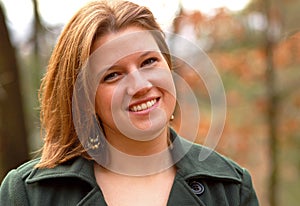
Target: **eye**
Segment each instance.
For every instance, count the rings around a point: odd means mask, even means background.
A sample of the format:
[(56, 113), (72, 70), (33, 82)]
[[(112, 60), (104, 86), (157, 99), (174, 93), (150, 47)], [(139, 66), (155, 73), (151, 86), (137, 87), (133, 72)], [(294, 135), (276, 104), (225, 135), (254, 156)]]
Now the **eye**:
[(105, 82), (110, 82), (114, 80), (119, 77), (120, 74), (117, 72), (113, 72), (108, 74), (103, 78), (104, 83)]
[(141, 65), (141, 67), (150, 65), (158, 61), (158, 58), (154, 57), (150, 57), (152, 58), (149, 58), (143, 61)]

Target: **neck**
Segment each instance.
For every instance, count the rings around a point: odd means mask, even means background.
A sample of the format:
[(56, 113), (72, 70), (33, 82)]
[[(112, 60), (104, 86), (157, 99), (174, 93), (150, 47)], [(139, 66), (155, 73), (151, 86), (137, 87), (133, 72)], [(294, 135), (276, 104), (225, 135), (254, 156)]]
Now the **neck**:
[(116, 133), (110, 130), (109, 129), (105, 131), (106, 135), (106, 138), (110, 145), (117, 150), (124, 153), (128, 155), (141, 156), (147, 156), (155, 154), (160, 152), (168, 148), (168, 128), (166, 127), (160, 133), (159, 132), (157, 137), (150, 139), (152, 140), (141, 141), (131, 138), (129, 138), (120, 133)]
[(108, 161), (105, 166), (107, 168), (117, 173), (130, 175), (135, 176), (143, 176), (157, 173), (162, 171), (168, 168), (173, 165), (173, 161), (172, 156), (168, 147), (168, 128), (166, 127), (159, 136), (151, 140), (147, 141), (139, 141), (131, 139), (122, 135), (117, 135), (111, 136), (106, 134), (106, 137), (110, 145), (108, 145)]

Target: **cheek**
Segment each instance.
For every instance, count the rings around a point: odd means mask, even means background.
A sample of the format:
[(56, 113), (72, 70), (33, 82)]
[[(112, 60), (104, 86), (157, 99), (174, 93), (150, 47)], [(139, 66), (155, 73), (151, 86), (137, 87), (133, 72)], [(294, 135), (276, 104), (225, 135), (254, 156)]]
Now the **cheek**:
[(95, 100), (95, 108), (96, 112), (99, 116), (100, 118), (104, 116), (103, 115), (109, 111), (110, 111), (110, 108), (112, 96), (110, 94), (112, 93), (109, 90), (109, 89), (104, 88), (100, 86), (99, 86), (96, 93)]
[(174, 112), (176, 105), (176, 91), (174, 81), (170, 72), (170, 76), (166, 77), (163, 82), (160, 86), (164, 86), (161, 88), (163, 88), (165, 93), (166, 109), (172, 114)]
[(157, 75), (158, 78), (153, 80), (153, 81), (155, 85), (163, 90), (167, 98), (168, 105), (169, 103), (170, 105), (168, 106), (174, 107), (172, 106), (176, 104), (176, 90), (173, 78), (171, 72), (168, 70), (166, 70)]
[(166, 105), (168, 112), (172, 114), (174, 112), (176, 104), (176, 97), (174, 96), (175, 95), (168, 92), (166, 92), (165, 95), (165, 99)]
[(110, 86), (104, 85), (100, 85), (97, 89), (95, 100), (95, 109), (99, 117), (104, 121), (112, 118), (113, 114), (112, 110), (119, 111), (122, 109), (122, 104), (124, 100), (124, 89), (119, 85), (108, 85)]

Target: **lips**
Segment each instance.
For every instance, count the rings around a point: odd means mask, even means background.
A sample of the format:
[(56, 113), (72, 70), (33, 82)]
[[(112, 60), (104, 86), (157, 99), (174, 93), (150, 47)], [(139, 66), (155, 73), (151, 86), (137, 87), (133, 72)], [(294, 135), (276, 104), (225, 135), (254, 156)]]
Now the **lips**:
[(158, 99), (159, 98), (154, 98), (149, 100), (136, 104), (135, 104), (129, 107), (129, 111), (134, 112), (138, 112), (146, 110), (152, 107), (157, 103)]

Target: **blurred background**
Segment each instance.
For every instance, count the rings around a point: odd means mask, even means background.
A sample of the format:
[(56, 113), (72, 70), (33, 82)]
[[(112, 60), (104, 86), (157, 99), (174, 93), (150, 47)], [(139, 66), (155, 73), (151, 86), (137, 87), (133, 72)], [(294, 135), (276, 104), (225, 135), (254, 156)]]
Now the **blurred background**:
[[(300, 1), (296, 0), (178, 0), (135, 0), (134, 2), (147, 6), (151, 9), (164, 30), (178, 34), (194, 42), (209, 56), (222, 78), (227, 98), (227, 115), (224, 129), (216, 150), (231, 158), (250, 171), (259, 200), (261, 205), (271, 206), (288, 205), (298, 205), (300, 201), (300, 158), (299, 154), (300, 144), (300, 86)], [(36, 156), (42, 142), (40, 135), (38, 91), (41, 79), (46, 70), (48, 60), (54, 45), (63, 27), (77, 9), (89, 0), (1, 0), (0, 6), (0, 182), (8, 171), (25, 161)], [(178, 71), (194, 90), (200, 103), (201, 120), (196, 141), (202, 144), (210, 126), (211, 118), (207, 90), (196, 74)], [(197, 59), (197, 54), (191, 54), (192, 58)], [(187, 55), (192, 51), (186, 50)]]

